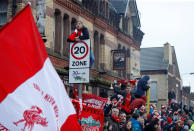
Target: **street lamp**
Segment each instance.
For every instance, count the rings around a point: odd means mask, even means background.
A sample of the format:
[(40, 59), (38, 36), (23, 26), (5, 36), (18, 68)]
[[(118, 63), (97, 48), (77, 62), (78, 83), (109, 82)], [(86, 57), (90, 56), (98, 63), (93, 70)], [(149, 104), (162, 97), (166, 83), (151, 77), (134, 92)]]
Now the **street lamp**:
[(110, 88), (112, 91), (114, 89), (111, 83)]

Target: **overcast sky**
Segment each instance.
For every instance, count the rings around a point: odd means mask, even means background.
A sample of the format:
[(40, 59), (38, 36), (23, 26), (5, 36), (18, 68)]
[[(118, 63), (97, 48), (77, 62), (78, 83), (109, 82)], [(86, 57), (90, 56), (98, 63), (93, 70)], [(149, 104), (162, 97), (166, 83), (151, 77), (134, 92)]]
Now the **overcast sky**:
[(183, 80), (183, 84), (186, 85), (190, 85), (192, 88), (193, 93), (194, 91), (194, 75), (188, 75), (188, 73), (193, 72), (194, 72), (194, 0), (136, 0), (139, 12), (140, 12), (141, 28), (141, 29), (145, 34), (142, 42), (142, 46), (140, 47), (161, 47), (167, 42), (174, 46), (178, 62), (179, 68), (180, 73)]

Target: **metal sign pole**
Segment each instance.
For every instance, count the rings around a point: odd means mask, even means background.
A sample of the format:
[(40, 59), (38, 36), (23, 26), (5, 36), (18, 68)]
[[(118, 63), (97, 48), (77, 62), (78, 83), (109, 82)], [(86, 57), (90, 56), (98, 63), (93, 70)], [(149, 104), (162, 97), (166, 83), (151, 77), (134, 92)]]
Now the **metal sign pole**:
[(80, 110), (82, 110), (82, 83), (89, 83), (89, 78), (90, 72), (89, 74), (90, 60), (90, 39), (82, 41), (77, 41), (73, 43), (70, 43), (70, 49), (69, 70), (69, 83), (77, 83), (78, 85), (78, 92), (79, 98)]
[(79, 99), (80, 109), (81, 111), (82, 109), (82, 84), (78, 84)]

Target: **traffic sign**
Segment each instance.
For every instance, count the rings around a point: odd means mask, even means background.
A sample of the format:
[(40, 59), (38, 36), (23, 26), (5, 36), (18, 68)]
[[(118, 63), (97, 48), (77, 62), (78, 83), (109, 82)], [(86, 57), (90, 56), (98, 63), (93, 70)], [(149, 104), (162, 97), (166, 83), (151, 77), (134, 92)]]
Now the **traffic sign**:
[(84, 68), (82, 69), (69, 69), (69, 83), (89, 83), (89, 68)]
[(90, 64), (90, 40), (88, 39), (89, 40), (79, 41), (78, 41), (74, 43), (70, 43), (70, 56), (69, 67), (72, 68), (89, 68)]

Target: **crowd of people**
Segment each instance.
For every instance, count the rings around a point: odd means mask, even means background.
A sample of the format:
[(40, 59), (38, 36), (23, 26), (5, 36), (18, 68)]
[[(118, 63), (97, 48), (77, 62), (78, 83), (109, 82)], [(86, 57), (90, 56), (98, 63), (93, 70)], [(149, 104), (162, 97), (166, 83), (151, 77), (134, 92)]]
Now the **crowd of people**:
[[(182, 104), (176, 102), (174, 94), (172, 89), (169, 93), (169, 101), (168, 105), (161, 105), (160, 109), (151, 103), (148, 110), (146, 104), (147, 100), (146, 91), (150, 88), (149, 83), (149, 76), (145, 76), (136, 83), (136, 80), (129, 81), (123, 80), (118, 81), (114, 85), (114, 94), (110, 97), (108, 99), (104, 106), (100, 106), (97, 104), (91, 104), (84, 102), (85, 105), (94, 109), (101, 109), (104, 115), (103, 131), (194, 131), (194, 126), (193, 117), (194, 113), (192, 108), (185, 105), (182, 109)], [(80, 105), (78, 99), (78, 94), (77, 92), (73, 94), (76, 96), (73, 100), (74, 106), (76, 102), (76, 108), (78, 115), (79, 119)]]
[[(146, 101), (146, 97), (145, 92), (150, 88), (149, 85), (149, 76), (144, 76), (143, 78), (138, 81), (136, 89), (134, 81), (130, 81), (129, 85), (123, 82), (120, 82), (121, 86), (121, 90), (116, 89), (114, 85), (114, 90), (115, 94), (111, 97), (109, 98), (107, 103), (106, 104), (103, 109), (104, 111), (104, 119), (103, 130), (106, 131), (194, 131), (193, 115), (194, 115), (192, 109), (187, 109), (185, 105), (182, 110), (181, 105), (181, 103), (178, 104), (173, 98), (175, 97), (170, 97), (169, 104), (165, 106), (161, 106), (160, 112), (154, 104), (151, 104), (149, 109), (149, 113), (147, 113), (147, 109), (145, 105)], [(172, 90), (170, 93), (172, 94)]]

